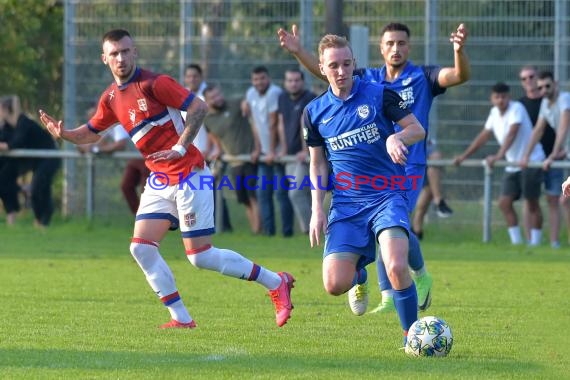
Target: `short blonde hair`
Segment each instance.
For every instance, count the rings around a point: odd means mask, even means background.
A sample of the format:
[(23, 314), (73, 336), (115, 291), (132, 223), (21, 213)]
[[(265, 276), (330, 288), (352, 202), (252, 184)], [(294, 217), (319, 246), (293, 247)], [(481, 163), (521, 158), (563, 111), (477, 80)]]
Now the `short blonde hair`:
[(325, 50), (329, 48), (341, 48), (348, 47), (352, 54), (352, 49), (348, 41), (345, 37), (337, 35), (332, 34), (328, 34), (321, 38), (319, 43), (318, 48), (319, 59), (321, 59)]

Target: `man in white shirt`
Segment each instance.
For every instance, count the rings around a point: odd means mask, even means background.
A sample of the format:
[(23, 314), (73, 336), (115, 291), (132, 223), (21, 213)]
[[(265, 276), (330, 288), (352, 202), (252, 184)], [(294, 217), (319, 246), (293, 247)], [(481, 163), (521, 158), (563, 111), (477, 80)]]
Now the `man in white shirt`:
[[(538, 88), (543, 98), (540, 107), (539, 115), (532, 136), (521, 164), (524, 168), (529, 160), (529, 153), (541, 138), (548, 124), (555, 130), (556, 137), (552, 151), (543, 164), (543, 169), (551, 172), (549, 176), (552, 182), (551, 191), (546, 193), (555, 199), (559, 199), (563, 206), (568, 230), (570, 231), (570, 204), (569, 199), (561, 196), (561, 186), (564, 179), (563, 170), (549, 167), (556, 160), (561, 160), (567, 157), (568, 152), (570, 152), (568, 130), (570, 126), (570, 93), (560, 91), (552, 73), (546, 71), (539, 73), (537, 82)], [(560, 245), (559, 240), (560, 218), (559, 213), (554, 213), (551, 224), (551, 246), (557, 249)]]
[[(467, 149), (459, 156), (455, 158), (455, 164), (458, 165), (481, 147), (494, 135), (501, 146), (496, 154), (487, 156), (487, 163), (491, 166), (498, 160), (504, 159), (513, 165), (505, 168), (501, 193), (499, 200), (499, 206), (507, 223), (509, 236), (512, 244), (522, 244), (523, 240), (518, 223), (518, 217), (514, 207), (514, 202), (522, 196), (526, 204), (529, 213), (530, 229), (530, 245), (539, 245), (541, 240), (542, 219), (540, 211), (539, 202), (543, 174), (541, 168), (527, 168), (521, 169), (518, 164), (522, 160), (532, 133), (532, 123), (525, 108), (520, 102), (511, 100), (509, 86), (504, 83), (497, 83), (492, 87), (491, 98), (492, 108), (483, 129)], [(545, 156), (541, 145), (536, 143), (528, 157), (531, 162), (542, 162)]]
[(271, 236), (276, 234), (273, 198), (273, 191), (277, 194), (282, 222), (282, 232), (285, 237), (292, 236), (293, 232), (293, 207), (288, 197), (287, 190), (282, 184), (285, 173), (284, 165), (274, 161), (279, 143), (279, 139), (277, 131), (278, 121), (278, 97), (283, 92), (281, 88), (271, 83), (270, 77), (267, 68), (263, 66), (258, 66), (251, 71), (251, 80), (252, 86), (246, 91), (246, 100), (252, 121), (252, 129), (256, 146), (252, 154), (252, 159), (255, 163), (261, 154), (265, 157), (262, 162), (258, 162), (258, 183), (257, 194), (260, 210), (263, 234)]

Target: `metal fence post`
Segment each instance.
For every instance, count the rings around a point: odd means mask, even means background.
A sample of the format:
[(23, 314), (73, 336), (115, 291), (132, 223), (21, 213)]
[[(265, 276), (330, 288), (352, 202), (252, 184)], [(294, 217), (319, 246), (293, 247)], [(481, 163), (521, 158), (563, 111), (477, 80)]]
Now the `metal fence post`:
[(91, 221), (93, 219), (94, 203), (94, 172), (95, 168), (94, 161), (94, 156), (89, 153), (85, 155), (86, 163), (86, 206), (86, 214), (87, 220)]
[(492, 180), (493, 168), (483, 159), (484, 173), (484, 194), (483, 217), (483, 242), (487, 243), (491, 241), (491, 233), (492, 211)]

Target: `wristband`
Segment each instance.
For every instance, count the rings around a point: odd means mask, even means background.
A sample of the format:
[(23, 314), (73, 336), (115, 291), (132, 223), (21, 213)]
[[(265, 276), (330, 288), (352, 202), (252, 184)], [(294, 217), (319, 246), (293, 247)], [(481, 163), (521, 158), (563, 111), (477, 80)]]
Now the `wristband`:
[(99, 146), (95, 145), (91, 147), (91, 151), (93, 154), (97, 154), (101, 151), (100, 150)]
[(175, 144), (177, 145), (172, 146), (171, 150), (173, 150), (179, 153), (182, 158), (186, 153), (187, 152), (186, 148), (179, 144)]

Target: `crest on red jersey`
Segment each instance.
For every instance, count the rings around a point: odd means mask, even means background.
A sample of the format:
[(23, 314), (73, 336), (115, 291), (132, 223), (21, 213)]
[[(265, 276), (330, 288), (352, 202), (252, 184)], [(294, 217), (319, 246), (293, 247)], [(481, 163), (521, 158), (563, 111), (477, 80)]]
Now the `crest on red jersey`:
[(196, 215), (193, 211), (192, 213), (186, 214), (184, 216), (184, 222), (186, 227), (191, 227), (195, 225), (197, 220), (196, 217)]
[(140, 98), (142, 99), (137, 99), (137, 101), (139, 108), (140, 111), (145, 112), (148, 110), (146, 100), (145, 98)]

